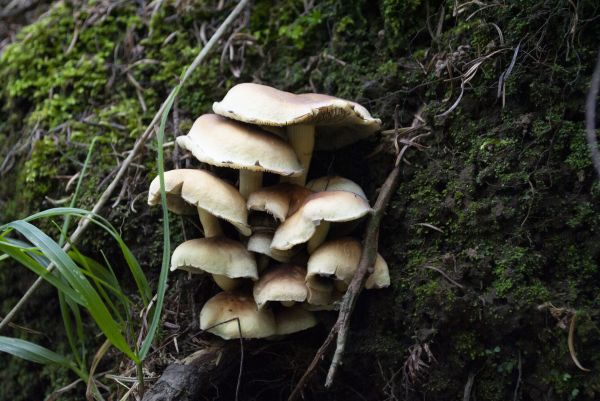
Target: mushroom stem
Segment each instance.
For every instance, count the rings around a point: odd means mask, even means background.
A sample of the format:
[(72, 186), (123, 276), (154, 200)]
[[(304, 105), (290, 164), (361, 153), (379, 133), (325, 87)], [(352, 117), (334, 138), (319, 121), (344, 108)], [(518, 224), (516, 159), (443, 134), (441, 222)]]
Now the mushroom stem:
[(323, 220), (316, 228), (314, 233), (309, 240), (307, 246), (308, 253), (311, 254), (324, 242), (328, 234), (330, 227), (330, 222)]
[(262, 187), (263, 173), (259, 171), (253, 171), (245, 169), (241, 169), (239, 175), (239, 190), (241, 195), (246, 199), (248, 199), (249, 195)]
[(268, 266), (270, 261), (268, 256), (263, 254), (259, 254), (257, 257), (257, 269), (259, 273), (261, 273), (266, 270)]
[(315, 127), (311, 125), (296, 125), (292, 126), (288, 126), (287, 129), (288, 139), (296, 154), (303, 168), (303, 171), (301, 175), (296, 177), (289, 177), (282, 181), (288, 182), (304, 186), (306, 182), (306, 178), (308, 173), (314, 147), (315, 137)]
[(217, 218), (202, 208), (199, 207), (197, 208), (199, 216), (204, 232), (205, 237), (208, 238), (215, 237), (223, 235), (222, 230)]
[(226, 291), (230, 291), (238, 287), (240, 283), (240, 281), (228, 277), (224, 275), (214, 274), (212, 274), (214, 280), (218, 286), (222, 289)]

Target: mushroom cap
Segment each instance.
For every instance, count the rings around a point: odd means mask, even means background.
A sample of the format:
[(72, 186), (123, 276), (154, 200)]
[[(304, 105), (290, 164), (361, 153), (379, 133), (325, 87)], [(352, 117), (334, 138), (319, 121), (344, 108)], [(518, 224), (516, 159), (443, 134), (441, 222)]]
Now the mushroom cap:
[(183, 148), (190, 151), (198, 160), (212, 165), (237, 169), (245, 169), (260, 172), (269, 172), (286, 176), (296, 176), (301, 174), (303, 169), (292, 147), (282, 139), (257, 127), (231, 120), (215, 114), (206, 114), (199, 117), (194, 123), (188, 134), (177, 138), (177, 144)]
[(307, 197), (301, 207), (292, 215), (283, 222), (275, 232), (271, 246), (275, 249), (285, 250), (309, 240), (322, 220), (333, 222), (344, 222), (358, 219), (366, 215), (372, 210), (366, 200), (360, 196), (350, 192), (344, 191), (327, 191), (315, 193)]
[(242, 338), (265, 338), (276, 334), (276, 324), (274, 316), (270, 309), (258, 310), (252, 296), (243, 293), (233, 292), (221, 292), (207, 301), (200, 312), (200, 328), (227, 340), (230, 339), (240, 338), (240, 331), (237, 324), (238, 320), (231, 320), (238, 318), (240, 326)]
[[(167, 203), (168, 208), (175, 213), (182, 210), (180, 201), (173, 203), (173, 199), (181, 199), (193, 207), (200, 208), (217, 217), (226, 220), (236, 227), (239, 232), (246, 236), (251, 235), (251, 230), (247, 223), (247, 217), (246, 201), (234, 186), (203, 170), (191, 169), (179, 169), (164, 172), (165, 190), (168, 194)], [(160, 204), (160, 186), (158, 175), (151, 183), (148, 198), (148, 205)]]
[(222, 237), (213, 237), (209, 238), (193, 239), (182, 243), (175, 249), (171, 258), (171, 270), (180, 269), (194, 273), (198, 273), (202, 271), (213, 274), (222, 275), (232, 278), (249, 278), (253, 280), (258, 280), (257, 264), (254, 257), (241, 243)]
[[(346, 284), (350, 284), (358, 266), (362, 252), (362, 247), (359, 241), (352, 238), (343, 238), (326, 242), (316, 249), (311, 255), (308, 262), (307, 271), (307, 282), (312, 280), (314, 276), (331, 277), (343, 282)], [(380, 254), (377, 254), (373, 273), (369, 275), (365, 284), (365, 288), (369, 289), (376, 288), (383, 288), (390, 285), (390, 281), (388, 265)]]
[(286, 308), (282, 308), (275, 313), (276, 327), (277, 325), (276, 334), (279, 335), (285, 335), (305, 330), (316, 326), (318, 322), (315, 316), (311, 311), (307, 310), (300, 305), (296, 305)]
[(305, 284), (306, 269), (302, 267), (294, 265), (280, 265), (268, 270), (254, 285), (253, 293), (255, 301), (259, 309), (263, 308), (268, 301), (283, 302), (289, 301), (298, 302), (304, 302), (307, 297), (307, 288)]
[(349, 179), (343, 177), (337, 176), (325, 176), (309, 181), (306, 186), (310, 190), (315, 192), (340, 190), (354, 193), (366, 199), (368, 198), (360, 186), (353, 181)]
[(262, 232), (253, 232), (252, 236), (248, 239), (247, 249), (253, 252), (265, 255), (279, 262), (284, 263), (288, 262), (291, 260), (295, 253), (293, 250), (277, 250), (270, 247), (271, 241), (272, 243), (273, 234), (266, 233)]
[(280, 221), (285, 221), (286, 217), (294, 213), (309, 195), (313, 192), (303, 186), (285, 183), (262, 188), (250, 194), (247, 203), (248, 210), (254, 210), (269, 213)]
[(258, 125), (269, 126), (312, 125), (317, 126), (316, 149), (331, 150), (345, 146), (371, 135), (380, 129), (381, 121), (372, 117), (366, 109), (357, 103), (322, 94), (302, 94), (298, 95), (276, 89), (268, 86), (252, 83), (242, 83), (231, 88), (222, 101), (213, 103), (213, 112), (240, 121)]

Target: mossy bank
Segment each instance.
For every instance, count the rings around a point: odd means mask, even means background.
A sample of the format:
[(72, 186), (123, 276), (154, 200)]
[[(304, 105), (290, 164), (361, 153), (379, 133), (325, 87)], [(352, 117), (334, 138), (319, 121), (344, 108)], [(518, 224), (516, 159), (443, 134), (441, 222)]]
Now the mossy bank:
[[(594, 400), (600, 395), (600, 236), (600, 181), (594, 176), (584, 137), (584, 101), (600, 36), (599, 11), (595, 1), (524, 0), (499, 3), (382, 0), (378, 2), (329, 0), (318, 2), (256, 0), (236, 25), (236, 33), (193, 74), (181, 93), (168, 125), (169, 136), (186, 133), (195, 117), (206, 111), (236, 82), (259, 81), (292, 92), (317, 91), (361, 102), (390, 129), (397, 104), (401, 126), (409, 126), (418, 109), (431, 132), (423, 151), (412, 151), (380, 233), (380, 251), (390, 264), (392, 288), (362, 296), (353, 321), (346, 362), (332, 393), (321, 390), (322, 372), (306, 391), (306, 399), (461, 399), (467, 390), (473, 400)], [(231, 8), (218, 9), (216, 1), (167, 1), (157, 9), (132, 2), (64, 2), (56, 2), (38, 21), (22, 29), (0, 55), (0, 153), (3, 157), (0, 185), (0, 220), (4, 222), (66, 201), (73, 190), (68, 180), (79, 171), (92, 137), (100, 137), (89, 176), (85, 178), (80, 207), (91, 208), (111, 173), (146, 125), (180, 75)], [(154, 143), (150, 143), (103, 212), (121, 231), (148, 271), (157, 271), (161, 253), (160, 213), (145, 206), (146, 188), (155, 174)], [(243, 399), (284, 399), (316, 350), (325, 328), (248, 356), (241, 395)], [(317, 153), (313, 175), (338, 172), (358, 181), (373, 200), (393, 161), (394, 146), (388, 134), (334, 153)], [(38, 399), (75, 379), (66, 373), (1, 356), (1, 400)], [(4, 335), (18, 335), (64, 352), (64, 340), (52, 289), (42, 289), (16, 322), (37, 332), (12, 328)], [(26, 271), (3, 262), (0, 272), (0, 314), (4, 315), (34, 279)], [(174, 274), (170, 288), (197, 306), (209, 296), (210, 283), (186, 284)], [(79, 245), (92, 256), (115, 249), (109, 239), (91, 230)], [(567, 346), (568, 327), (574, 313), (578, 314), (573, 346), (587, 373), (575, 367)], [(184, 231), (176, 229), (172, 241), (179, 243)], [(64, 396), (80, 399), (83, 388)], [(171, 148), (167, 148), (168, 169), (173, 166)], [(271, 358), (274, 366), (266, 369), (260, 361)], [(192, 317), (181, 317), (181, 324), (193, 324)], [(227, 399), (231, 390), (223, 388), (219, 394)], [(193, 234), (192, 223), (182, 223)]]

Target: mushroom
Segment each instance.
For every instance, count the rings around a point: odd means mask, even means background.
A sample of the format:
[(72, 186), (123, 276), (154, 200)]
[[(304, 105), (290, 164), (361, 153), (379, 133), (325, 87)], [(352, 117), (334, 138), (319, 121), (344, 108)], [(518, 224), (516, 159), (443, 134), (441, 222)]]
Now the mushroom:
[(305, 330), (316, 326), (318, 322), (316, 318), (312, 312), (307, 310), (299, 305), (293, 305), (295, 306), (280, 309), (275, 312), (276, 328), (276, 335), (285, 335)]
[(307, 183), (306, 188), (314, 192), (327, 191), (333, 191), (338, 190), (350, 192), (354, 193), (368, 200), (366, 195), (360, 186), (351, 180), (343, 177), (337, 176), (326, 176), (314, 179)]
[(195, 158), (203, 162), (216, 166), (240, 169), (240, 192), (244, 198), (248, 198), (250, 194), (262, 186), (262, 172), (269, 172), (285, 176), (296, 176), (302, 174), (302, 167), (292, 147), (282, 139), (271, 133), (264, 131), (257, 127), (231, 120), (215, 114), (206, 114), (199, 117), (194, 123), (188, 134), (177, 138), (177, 144), (182, 148), (191, 152)]
[(302, 267), (294, 265), (280, 265), (268, 270), (254, 285), (253, 293), (255, 301), (260, 310), (269, 302), (279, 302), (283, 305), (288, 307), (293, 305), (297, 302), (305, 302), (308, 290), (305, 284), (306, 269)]
[(275, 232), (271, 247), (280, 250), (287, 250), (298, 244), (309, 241), (308, 248), (309, 254), (313, 251), (324, 241), (328, 231), (330, 222), (345, 222), (361, 218), (372, 210), (366, 200), (360, 196), (346, 191), (327, 191), (313, 194), (307, 197), (301, 207), (281, 224)]
[(207, 301), (200, 312), (200, 328), (227, 340), (238, 338), (263, 338), (272, 336), (276, 334), (276, 324), (274, 316), (270, 309), (266, 309), (258, 310), (254, 301), (252, 295), (239, 292), (221, 292)]
[[(333, 284), (338, 293), (345, 292), (354, 275), (359, 263), (362, 251), (362, 247), (359, 241), (352, 238), (343, 238), (324, 243), (312, 253), (308, 261), (306, 281), (309, 289), (308, 301), (310, 304), (313, 297), (311, 291), (315, 287), (323, 286), (323, 279), (329, 278), (333, 280)], [(372, 273), (368, 277), (365, 283), (365, 288), (370, 289), (378, 289), (390, 286), (390, 281), (388, 265), (380, 254), (377, 254), (374, 268)], [(319, 293), (314, 296), (320, 297)]]
[[(326, 176), (314, 179), (307, 183), (306, 187), (315, 192), (324, 191), (330, 191), (341, 190), (355, 193), (368, 201), (368, 198), (360, 186), (351, 180), (340, 176)], [(352, 233), (362, 219), (358, 219), (349, 222), (336, 224), (334, 229), (332, 230), (332, 234), (338, 237), (346, 236)], [(325, 238), (329, 234), (325, 231), (325, 227), (320, 228), (322, 237)]]
[[(167, 194), (167, 207), (176, 214), (188, 213), (195, 207), (199, 215), (206, 237), (222, 236), (222, 230), (217, 218), (221, 218), (231, 223), (242, 235), (249, 236), (252, 232), (247, 223), (247, 213), (245, 200), (236, 188), (222, 180), (203, 170), (189, 169), (180, 169), (164, 172), (164, 178), (165, 190)], [(160, 186), (158, 175), (151, 183), (148, 198), (148, 204), (152, 206), (160, 203)]]
[(303, 94), (297, 95), (267, 86), (251, 83), (241, 83), (230, 89), (222, 101), (213, 104), (213, 112), (240, 121), (262, 126), (275, 126), (286, 127), (288, 138), (302, 165), (304, 172), (300, 175), (287, 181), (304, 186), (315, 144), (315, 130), (319, 137), (315, 147), (323, 149), (336, 149), (350, 144), (368, 136), (380, 129), (381, 121), (372, 117), (366, 109), (357, 103), (321, 94)]
[(271, 248), (271, 245), (273, 234), (262, 232), (254, 232), (248, 241), (247, 246), (248, 250), (268, 257), (282, 263), (286, 263), (290, 261), (295, 254), (295, 250), (292, 249), (288, 250), (279, 250)]
[(175, 249), (171, 258), (171, 270), (179, 269), (194, 273), (204, 272), (211, 273), (218, 286), (224, 290), (232, 290), (240, 284), (240, 278), (247, 278), (257, 281), (258, 277), (257, 266), (254, 258), (241, 243), (222, 237), (210, 237), (212, 238), (193, 239), (182, 243)]
[(285, 221), (287, 217), (295, 212), (308, 196), (313, 192), (302, 186), (292, 184), (284, 183), (262, 188), (254, 192), (248, 197), (247, 204), (248, 210), (260, 211), (268, 213), (281, 222)]

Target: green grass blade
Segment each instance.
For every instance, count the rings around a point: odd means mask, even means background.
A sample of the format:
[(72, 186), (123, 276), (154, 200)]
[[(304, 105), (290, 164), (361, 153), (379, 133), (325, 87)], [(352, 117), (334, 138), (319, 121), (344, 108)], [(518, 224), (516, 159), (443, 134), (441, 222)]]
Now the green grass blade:
[[(91, 142), (82, 169), (80, 173), (74, 193), (70, 203), (70, 208), (75, 206), (79, 196), (82, 182), (85, 175), (92, 156), (94, 147), (99, 137), (94, 137)], [(59, 241), (59, 245), (62, 246), (66, 240), (68, 231), (70, 226), (71, 220), (72, 215), (66, 215), (64, 222), (62, 227), (61, 234)]]
[(34, 245), (38, 247), (50, 261), (54, 263), (62, 276), (66, 279), (70, 286), (83, 297), (86, 308), (101, 330), (110, 342), (135, 362), (139, 361), (138, 357), (132, 351), (122, 334), (121, 328), (114, 320), (101, 298), (74, 262), (62, 249), (57, 243), (36, 227), (27, 222), (17, 220), (4, 226), (6, 226), (18, 231)]
[[(107, 220), (100, 216), (92, 213), (83, 209), (75, 208), (53, 208), (29, 216), (22, 220), (28, 222), (43, 218), (49, 218), (59, 216), (71, 215), (83, 218), (90, 218), (91, 222), (102, 228), (112, 236), (117, 242), (133, 277), (145, 307), (149, 304), (152, 292), (148, 283), (146, 277), (137, 260), (118, 232)], [(1, 226), (0, 229), (1, 230), (6, 226)]]
[(76, 338), (78, 332), (76, 328), (74, 328), (73, 321), (71, 313), (76, 307), (78, 311), (78, 305), (70, 301), (70, 305), (68, 304), (68, 300), (62, 292), (58, 290), (59, 305), (67, 339), (68, 342), (77, 364), (79, 366), (83, 366), (83, 361), (79, 351), (78, 342), (81, 343), (83, 338)]
[(65, 357), (37, 344), (27, 341), (15, 338), (0, 336), (0, 351), (33, 362), (43, 364), (56, 364), (69, 367), (73, 367), (71, 361)]
[(156, 304), (150, 325), (139, 352), (140, 359), (144, 360), (149, 350), (156, 333), (161, 315), (168, 278), (171, 251), (170, 244), (169, 213), (167, 207), (166, 196), (164, 184), (164, 157), (163, 152), (164, 132), (168, 116), (174, 101), (181, 87), (179, 84), (174, 90), (167, 101), (166, 107), (161, 117), (161, 121), (157, 136), (157, 163), (159, 176), (161, 196), (161, 201), (163, 213), (163, 255), (161, 269), (158, 284)]
[(64, 283), (55, 275), (49, 272), (46, 267), (41, 264), (26, 252), (12, 245), (8, 245), (5, 241), (5, 239), (0, 239), (0, 251), (5, 253), (25, 267), (44, 279), (75, 302), (81, 305), (85, 304), (83, 297), (69, 286)]

